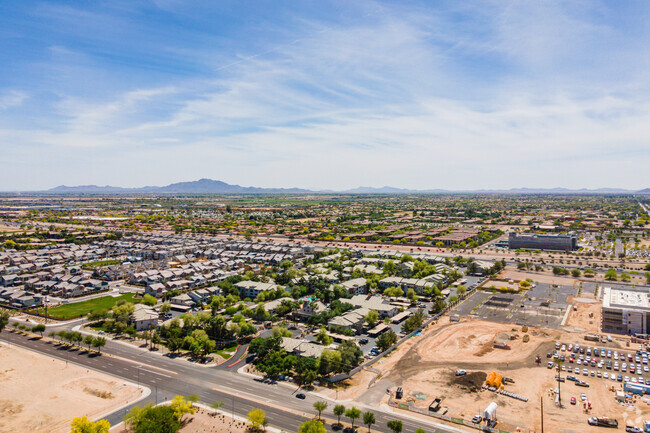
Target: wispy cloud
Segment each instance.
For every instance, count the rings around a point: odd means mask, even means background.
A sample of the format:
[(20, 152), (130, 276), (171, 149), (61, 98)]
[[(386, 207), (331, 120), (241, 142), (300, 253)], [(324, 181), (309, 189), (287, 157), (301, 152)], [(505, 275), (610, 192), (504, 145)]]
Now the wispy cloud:
[[(112, 46), (106, 28), (91, 47), (62, 45), (57, 65), (67, 67), (66, 59), (82, 56), (111, 91), (71, 91), (67, 81), (41, 115), (58, 121), (37, 130), (19, 122), (0, 127), (0, 147), (10, 142), (20, 144), (8, 156), (23, 161), (21, 150), (34, 146), (72, 169), (35, 180), (10, 169), (0, 176), (0, 182), (48, 186), (52, 175), (58, 179), (52, 183), (153, 184), (208, 176), (242, 184), (342, 188), (371, 184), (423, 188), (460, 188), (528, 186), (605, 186), (642, 187), (650, 180), (645, 169), (648, 163), (647, 138), (650, 132), (650, 89), (642, 71), (650, 61), (650, 54), (641, 48), (650, 41), (649, 30), (633, 24), (633, 17), (609, 18), (606, 3), (589, 8), (552, 2), (537, 3), (499, 2), (478, 5), (453, 2), (430, 8), (406, 4), (398, 6), (368, 2), (345, 8), (335, 20), (317, 13), (283, 10), (276, 22), (265, 22), (261, 29), (245, 37), (236, 30), (220, 34), (204, 30), (203, 38), (221, 39), (222, 52), (214, 52), (209, 45), (164, 47), (149, 39), (144, 46), (159, 48), (157, 64), (171, 64), (174, 55), (187, 59), (201, 53), (203, 66), (194, 66), (191, 74), (181, 67), (167, 78), (156, 71), (148, 84), (147, 61), (139, 67), (130, 52), (119, 56), (135, 74), (131, 85), (120, 59), (108, 61), (104, 53)], [(104, 16), (96, 10), (83, 15), (131, 31), (138, 12), (130, 9), (128, 14)], [(160, 5), (181, 20), (188, 16), (181, 3)], [(627, 19), (636, 37), (626, 37), (618, 21)], [(66, 9), (58, 19), (67, 20), (77, 13)], [(0, 95), (0, 109), (12, 109)], [(267, 40), (255, 39), (261, 33), (275, 35)], [(23, 97), (17, 104), (39, 103)], [(113, 69), (120, 79), (107, 78)], [(115, 45), (126, 51), (124, 39)], [(235, 42), (226, 48), (225, 40)]]
[(14, 90), (10, 90), (12, 91), (0, 92), (0, 110), (5, 110), (13, 107), (20, 106), (27, 98), (27, 94)]

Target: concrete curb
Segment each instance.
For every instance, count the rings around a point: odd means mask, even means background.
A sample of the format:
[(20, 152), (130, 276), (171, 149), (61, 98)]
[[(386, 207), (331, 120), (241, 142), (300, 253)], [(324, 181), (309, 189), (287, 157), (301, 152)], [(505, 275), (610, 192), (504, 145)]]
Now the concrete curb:
[(136, 387), (143, 390), (142, 395), (137, 399), (131, 402), (128, 402), (121, 406), (111, 411), (105, 413), (95, 419), (96, 421), (104, 418), (112, 414), (120, 411), (134, 404), (147, 398), (151, 393), (151, 389), (142, 385), (138, 385), (127, 381), (125, 384)]

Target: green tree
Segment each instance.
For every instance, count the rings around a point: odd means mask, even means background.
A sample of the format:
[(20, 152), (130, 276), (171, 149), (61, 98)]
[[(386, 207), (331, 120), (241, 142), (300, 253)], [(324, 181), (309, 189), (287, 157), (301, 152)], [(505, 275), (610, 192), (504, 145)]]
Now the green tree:
[(351, 422), (352, 427), (354, 430), (354, 424), (355, 420), (359, 418), (361, 415), (361, 411), (355, 407), (351, 407), (351, 408), (346, 410), (345, 412), (345, 416), (349, 418)]
[(608, 280), (614, 281), (617, 280), (617, 274), (615, 270), (611, 268), (605, 273), (605, 279)]
[(328, 335), (327, 327), (323, 326), (319, 329), (318, 335), (317, 333), (316, 337), (316, 341), (325, 346), (329, 346), (333, 342), (333, 338)]
[(355, 342), (350, 340), (347, 340), (341, 343), (337, 349), (341, 354), (341, 361), (340, 366), (342, 371), (348, 372), (355, 367), (360, 364), (363, 358), (363, 353), (359, 347)]
[(72, 343), (73, 341), (76, 345), (80, 345), (83, 341), (83, 335), (78, 331), (73, 331), (71, 337)]
[(97, 349), (100, 354), (101, 352), (101, 347), (105, 346), (106, 344), (106, 339), (103, 337), (95, 337), (93, 341), (92, 346)]
[(440, 298), (436, 298), (433, 303), (431, 310), (432, 314), (437, 314), (443, 311), (446, 306), (446, 303), (444, 299)]
[(364, 319), (366, 322), (371, 328), (374, 327), (379, 319), (379, 315), (377, 311), (375, 310), (370, 310), (367, 314)]
[(181, 423), (171, 406), (154, 406), (151, 403), (142, 408), (137, 406), (131, 409), (128, 414), (124, 417), (123, 421), (129, 426), (134, 433), (175, 433), (180, 429)]
[(340, 370), (341, 363), (342, 361), (341, 352), (337, 350), (324, 349), (320, 356), (319, 363), (319, 371), (322, 376), (327, 376), (332, 373)]
[(318, 420), (310, 420), (300, 425), (298, 429), (298, 433), (326, 433), (326, 430), (324, 426), (322, 421)]
[(406, 297), (412, 302), (416, 302), (417, 298), (418, 298), (416, 293), (414, 289), (411, 288), (407, 290)]
[(423, 429), (421, 428), (417, 428), (419, 429), (416, 429), (415, 433), (425, 433), (427, 432)]
[(32, 332), (40, 333), (41, 337), (43, 337), (43, 334), (46, 329), (45, 325), (43, 324), (38, 324), (32, 328)]
[(368, 426), (368, 432), (370, 432), (371, 426), (371, 425), (376, 423), (376, 419), (374, 413), (369, 411), (368, 411), (363, 414), (363, 423)]
[(86, 416), (78, 417), (73, 419), (71, 423), (71, 429), (70, 433), (108, 433), (110, 428), (110, 423), (105, 420), (100, 420), (95, 422), (88, 420)]
[(424, 314), (421, 308), (419, 310), (404, 321), (401, 328), (402, 332), (407, 333), (407, 334), (416, 330), (422, 326), (424, 319)]
[(318, 375), (317, 371), (312, 369), (306, 369), (308, 370), (304, 370), (301, 374), (301, 379), (302, 383), (305, 387), (310, 385), (317, 379)]
[(92, 311), (88, 314), (87, 319), (92, 322), (96, 321), (100, 321), (106, 319), (108, 316), (108, 310), (106, 309), (99, 309), (101, 310)]
[(345, 413), (346, 409), (344, 405), (337, 405), (333, 408), (333, 412), (337, 417), (337, 424), (340, 425), (340, 419)]
[(290, 338), (294, 335), (288, 329), (283, 326), (273, 326), (272, 331), (272, 335), (275, 337), (285, 337)]
[(389, 348), (397, 342), (397, 336), (393, 330), (389, 328), (389, 330), (383, 333), (377, 338), (376, 343), (378, 348), (383, 352)]
[(170, 337), (167, 341), (167, 346), (169, 350), (173, 353), (175, 353), (182, 348), (183, 341), (181, 338), (177, 337)]
[(394, 433), (401, 433), (403, 429), (403, 425), (401, 421), (397, 420), (392, 420), (387, 422), (387, 427)]
[(322, 401), (315, 401), (313, 405), (314, 409), (317, 410), (318, 414), (318, 418), (320, 421), (321, 415), (321, 414), (328, 406), (328, 404), (326, 402)]
[(83, 343), (87, 345), (88, 347), (88, 351), (90, 351), (90, 349), (93, 343), (94, 338), (90, 335), (86, 335), (84, 338)]
[(163, 303), (160, 308), (160, 312), (163, 313), (167, 313), (171, 311), (171, 304), (169, 303)]
[(147, 294), (146, 294), (143, 296), (142, 303), (145, 305), (154, 307), (158, 302), (157, 298), (154, 297), (154, 296)]
[(1, 333), (9, 322), (9, 318), (10, 316), (8, 312), (3, 310), (4, 311), (0, 311), (0, 333)]

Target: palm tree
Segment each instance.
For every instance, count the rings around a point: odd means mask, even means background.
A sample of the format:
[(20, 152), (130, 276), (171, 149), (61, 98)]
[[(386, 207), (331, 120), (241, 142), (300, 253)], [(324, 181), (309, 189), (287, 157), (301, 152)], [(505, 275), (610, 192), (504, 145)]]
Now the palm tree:
[(320, 421), (322, 411), (324, 411), (328, 406), (326, 402), (322, 401), (317, 401), (315, 402), (314, 402), (313, 406), (318, 412), (318, 418)]

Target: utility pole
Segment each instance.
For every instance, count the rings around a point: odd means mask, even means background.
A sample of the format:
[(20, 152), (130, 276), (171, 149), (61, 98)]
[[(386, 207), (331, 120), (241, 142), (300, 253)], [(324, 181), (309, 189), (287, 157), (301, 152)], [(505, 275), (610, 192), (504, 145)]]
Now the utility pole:
[(539, 398), (539, 402), (541, 405), (541, 409), (542, 427), (542, 433), (544, 433), (544, 396), (542, 396)]

